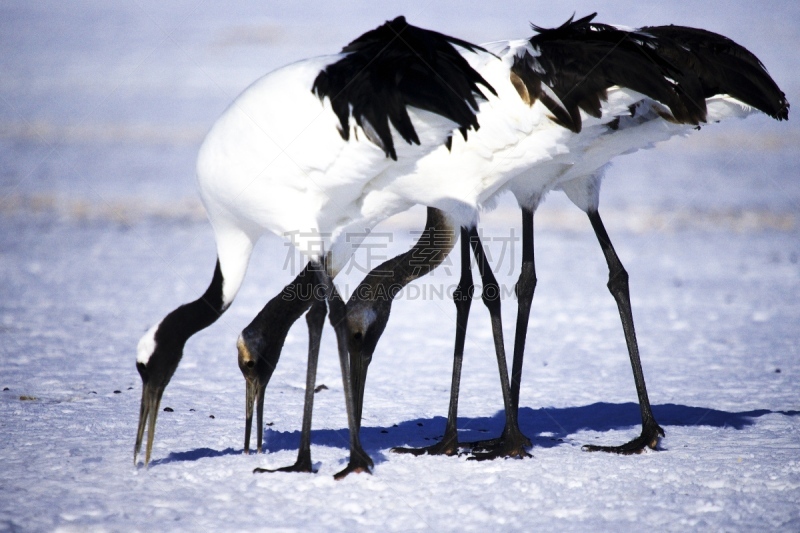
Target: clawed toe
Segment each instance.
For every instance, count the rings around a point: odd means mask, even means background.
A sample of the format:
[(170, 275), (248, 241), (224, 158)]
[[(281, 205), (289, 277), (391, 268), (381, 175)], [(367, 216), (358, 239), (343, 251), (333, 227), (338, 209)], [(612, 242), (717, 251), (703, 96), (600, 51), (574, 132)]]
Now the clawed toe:
[(520, 433), (508, 435), (505, 434), (497, 439), (493, 439), (472, 443), (472, 447), (473, 455), (468, 459), (477, 461), (490, 460), (498, 458), (527, 458), (533, 456), (525, 449), (531, 446), (531, 442), (527, 437)]
[(356, 462), (351, 460), (347, 467), (334, 475), (334, 480), (340, 480), (344, 478), (348, 475), (352, 473), (363, 473), (372, 474), (371, 468), (373, 466), (371, 460), (369, 463), (360, 461)]
[(299, 462), (292, 465), (275, 469), (255, 468), (252, 473), (274, 473), (279, 472), (302, 473), (316, 473), (317, 471), (313, 469), (310, 463), (306, 463), (297, 461)]
[(500, 438), (494, 438), (490, 439), (465, 443), (461, 444), (461, 448), (465, 451), (475, 452), (476, 451), (481, 452), (485, 452), (490, 451), (495, 449), (501, 445), (502, 439)]
[(392, 452), (400, 454), (410, 454), (416, 456), (428, 454), (429, 455), (443, 455), (450, 456), (457, 455), (459, 451), (459, 444), (457, 439), (445, 437), (439, 442), (430, 446), (420, 448), (402, 447), (396, 447), (392, 448)]
[(624, 455), (640, 454), (648, 448), (656, 450), (660, 439), (665, 436), (664, 430), (654, 422), (653, 424), (643, 428), (642, 434), (638, 437), (629, 442), (619, 446), (583, 445), (582, 450), (590, 452), (599, 451)]
[(508, 444), (504, 444), (494, 449), (490, 449), (486, 451), (475, 452), (467, 459), (478, 461), (493, 460), (499, 458), (514, 458), (521, 459), (533, 457), (525, 448), (523, 445)]
[(394, 447), (390, 449), (394, 453), (401, 454), (405, 454), (417, 456), (424, 455), (428, 452), (426, 448), (421, 448), (399, 447)]

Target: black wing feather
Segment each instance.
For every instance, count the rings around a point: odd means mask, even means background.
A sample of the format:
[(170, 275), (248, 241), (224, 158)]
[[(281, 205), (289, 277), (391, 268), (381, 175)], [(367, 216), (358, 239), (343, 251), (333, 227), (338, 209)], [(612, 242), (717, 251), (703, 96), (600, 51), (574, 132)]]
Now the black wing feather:
[(671, 26), (645, 27), (641, 31), (654, 35), (664, 44), (659, 50), (659, 54), (663, 55), (680, 67), (693, 70), (700, 80), (706, 98), (718, 94), (727, 94), (753, 107), (778, 120), (788, 120), (789, 104), (785, 95), (770, 76), (761, 61), (752, 53), (729, 38), (706, 30), (670, 25)]
[(361, 36), (342, 49), (346, 56), (322, 70), (313, 83), (312, 90), (320, 99), (328, 97), (340, 123), (340, 132), (344, 140), (349, 140), (349, 118), (351, 113), (359, 126), (371, 128), (377, 138), (370, 138), (393, 159), (397, 159), (389, 124), (393, 126), (406, 142), (419, 144), (419, 139), (408, 114), (407, 107), (411, 106), (438, 114), (451, 120), (464, 130), (479, 127), (476, 115), (478, 107), (477, 99), (486, 98), (479, 85), (496, 95), (495, 89), (459, 54), (454, 45), (473, 52), (484, 49), (467, 42), (435, 32), (407, 24), (404, 17), (399, 17)]
[[(751, 53), (731, 40), (708, 31), (676, 26), (648, 27), (632, 31), (592, 22), (596, 13), (575, 21), (571, 18), (559, 28), (549, 29), (532, 26), (539, 33), (529, 40), (542, 54), (534, 58), (527, 52), (515, 59), (512, 71), (522, 80), (531, 96), (539, 98), (553, 114), (555, 122), (576, 132), (581, 130), (580, 109), (592, 116), (599, 116), (608, 87), (616, 85), (632, 89), (666, 105), (672, 114), (668, 119), (695, 125), (706, 120), (706, 98), (719, 94), (728, 94), (778, 119), (788, 119), (788, 102), (759, 60)], [(566, 110), (559, 106), (542, 91), (541, 83), (547, 84), (563, 103)]]
[[(529, 42), (542, 53), (536, 59), (527, 53), (515, 59), (512, 70), (533, 90), (554, 115), (554, 120), (561, 125), (577, 132), (581, 129), (580, 109), (592, 116), (600, 116), (602, 103), (606, 98), (607, 89), (615, 85), (629, 88), (661, 102), (669, 107), (676, 120), (696, 124), (705, 119), (705, 102), (695, 76), (686, 76), (670, 62), (655, 53), (654, 38), (642, 33), (630, 32), (591, 22), (596, 13), (575, 21), (571, 19), (558, 28), (548, 29), (532, 26), (538, 33)], [(549, 86), (565, 106), (566, 112), (554, 103), (550, 104), (540, 88), (536, 91), (536, 80)]]

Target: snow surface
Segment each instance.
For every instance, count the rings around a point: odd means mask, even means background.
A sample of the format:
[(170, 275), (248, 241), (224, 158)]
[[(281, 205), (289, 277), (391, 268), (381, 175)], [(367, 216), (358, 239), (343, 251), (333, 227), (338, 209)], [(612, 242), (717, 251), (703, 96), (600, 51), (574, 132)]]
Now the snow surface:
[[(291, 279), (301, 263), (276, 236), (261, 240), (239, 298), (217, 324), (193, 338), (163, 400), (151, 467), (134, 468), (132, 456), (141, 386), (134, 364), (138, 338), (170, 309), (201, 294), (213, 273), (214, 241), (194, 189), (194, 158), (204, 132), (235, 95), (257, 76), (290, 61), (337, 50), (353, 37), (401, 13), (414, 23), (478, 42), (526, 36), (528, 20), (546, 26), (599, 9), (601, 21), (635, 26), (674, 23), (704, 27), (730, 36), (759, 55), (794, 105), (800, 105), (797, 52), (800, 5), (795, 2), (676, 1), (531, 4), (527, 2), (290, 3), (190, 2), (3, 2), (0, 9), (0, 387), (0, 530), (462, 530), (800, 530), (800, 227), (799, 132), (795, 118), (780, 124), (762, 117), (710, 126), (692, 136), (619, 161), (605, 180), (600, 210), (631, 277), (633, 305), (647, 384), (656, 417), (667, 433), (660, 451), (629, 457), (582, 453), (582, 443), (622, 443), (637, 434), (640, 415), (616, 307), (605, 287), (608, 272), (587, 220), (560, 195), (552, 195), (536, 216), (537, 283), (521, 392), (521, 429), (533, 439), (533, 459), (476, 462), (461, 458), (396, 456), (390, 446), (427, 444), (442, 433), (447, 408), (455, 311), (451, 302), (434, 292), (455, 285), (457, 268), (452, 265), (415, 284), (396, 305), (370, 370), (365, 400), (363, 442), (376, 463), (374, 474), (331, 479), (349, 458), (342, 389), (332, 332), (326, 328), (317, 382), (328, 387), (316, 395), (312, 455), (318, 474), (252, 475), (255, 466), (276, 467), (293, 463), (299, 438), (305, 371), (306, 334), (302, 320), (291, 332), (267, 393), (265, 455), (243, 456), (243, 382), (236, 363), (235, 338), (263, 304)], [(477, 300), (470, 320), (460, 406), (464, 440), (491, 436), (502, 429), (502, 404), (487, 312)], [(517, 210), (507, 200), (481, 223), (501, 284), (512, 288), (520, 258), (502, 250), (511, 226), (519, 237)], [(376, 259), (407, 249), (425, 214), (419, 208), (382, 226), (393, 239), (371, 252)], [(339, 283), (344, 292), (358, 284), (367, 257), (363, 254)], [(516, 305), (510, 296), (504, 302), (504, 326), (510, 353)]]

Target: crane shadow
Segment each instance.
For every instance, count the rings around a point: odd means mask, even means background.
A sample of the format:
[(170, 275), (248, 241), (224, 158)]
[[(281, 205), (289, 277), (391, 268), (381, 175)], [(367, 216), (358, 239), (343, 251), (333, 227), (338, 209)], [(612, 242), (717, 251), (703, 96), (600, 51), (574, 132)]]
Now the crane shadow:
[[(151, 461), (149, 465), (151, 467), (176, 462), (196, 461), (201, 459), (234, 455), (242, 455), (244, 449), (235, 449), (230, 447), (223, 450), (216, 450), (209, 448), (200, 448), (179, 452), (170, 452), (168, 456), (162, 459), (156, 459)], [(299, 436), (298, 441), (299, 444)]]
[[(533, 448), (549, 448), (561, 445), (570, 435), (583, 430), (600, 432), (633, 428), (641, 423), (639, 407), (636, 403), (613, 404), (602, 402), (584, 406), (560, 408), (520, 408), (519, 421), (522, 431), (531, 438)], [(388, 426), (363, 426), (361, 430), (362, 445), (377, 464), (386, 460), (383, 451), (398, 446), (423, 447), (438, 441), (444, 432), (446, 418), (439, 416), (429, 418), (419, 418)], [(800, 411), (775, 411), (764, 409), (739, 412), (730, 412), (707, 408), (673, 404), (653, 405), (653, 412), (661, 427), (678, 426), (708, 426), (740, 430), (754, 424), (758, 418), (770, 414), (780, 414), (793, 417), (800, 415)], [(505, 419), (503, 410), (490, 417), (462, 417), (458, 418), (459, 438), (464, 443), (498, 436), (503, 430)], [(221, 450), (203, 448), (171, 453), (165, 458), (152, 461), (151, 466), (175, 462), (196, 461), (200, 459), (243, 454), (242, 448), (229, 448)], [(263, 453), (299, 449), (300, 430), (278, 431), (267, 427), (264, 436)], [(311, 440), (313, 444), (349, 449), (348, 428), (312, 430)]]
[[(635, 427), (641, 424), (640, 410), (637, 403), (597, 403), (585, 406), (561, 408), (520, 408), (519, 419), (521, 430), (531, 438), (533, 447), (546, 448), (558, 446), (571, 435), (582, 430), (588, 430), (601, 432)], [(431, 418), (420, 418), (384, 427), (362, 427), (361, 438), (363, 447), (377, 462), (381, 460), (383, 450), (398, 446), (420, 447), (429, 445), (439, 440), (444, 432), (446, 418), (438, 416)], [(764, 409), (740, 412), (730, 412), (701, 407), (672, 404), (653, 405), (654, 415), (661, 426), (700, 426), (725, 427), (738, 430), (754, 424), (757, 418), (773, 413), (794, 416), (800, 415), (800, 411), (773, 411)], [(490, 417), (462, 417), (458, 418), (459, 438), (464, 443), (498, 436), (503, 430), (505, 419), (503, 410)], [(267, 429), (263, 451), (270, 452), (298, 448), (300, 436), (300, 431), (279, 431)], [(347, 429), (312, 430), (312, 444), (347, 448), (349, 443)]]

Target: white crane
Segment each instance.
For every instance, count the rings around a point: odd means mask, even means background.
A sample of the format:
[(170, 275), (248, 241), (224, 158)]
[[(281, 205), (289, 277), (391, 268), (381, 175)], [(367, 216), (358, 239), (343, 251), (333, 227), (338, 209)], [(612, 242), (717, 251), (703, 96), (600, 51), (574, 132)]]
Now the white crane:
[(211, 324), (229, 307), (242, 283), (254, 244), (266, 230), (282, 236), (292, 234), (297, 248), (309, 258), (330, 307), (330, 317), (337, 334), (350, 432), (350, 463), (337, 477), (356, 471), (368, 471), (373, 463), (362, 448), (355, 428), (344, 325), (344, 302), (335, 297), (332, 279), (358, 244), (343, 238), (352, 226), (373, 225), (392, 213), (390, 205), (384, 208), (364, 202), (364, 190), (377, 180), (410, 173), (416, 160), (444, 143), (455, 130), (477, 129), (477, 101), (493, 90), (461, 54), (495, 57), (464, 41), (408, 25), (402, 16), (354, 39), (340, 54), (299, 61), (264, 76), (242, 93), (215, 123), (200, 148), (197, 165), (198, 186), (215, 235), (218, 258), (212, 281), (202, 298), (175, 309), (144, 335), (138, 344), (137, 365), (143, 387), (134, 463), (140, 451), (145, 429), (149, 425), (145, 462), (149, 463), (160, 399), (180, 360), (188, 337)]
[[(533, 214), (546, 193), (559, 188), (588, 215), (609, 267), (608, 288), (618, 305), (638, 395), (642, 419), (642, 435), (620, 446), (585, 446), (587, 451), (605, 451), (625, 454), (641, 452), (646, 446), (655, 447), (659, 436), (664, 434), (653, 416), (647, 394), (635, 333), (628, 289), (628, 276), (610, 241), (598, 211), (601, 178), (612, 158), (654, 145), (675, 135), (684, 135), (699, 128), (699, 124), (748, 115), (758, 110), (778, 120), (788, 119), (789, 103), (756, 56), (726, 37), (703, 30), (677, 26), (648, 27), (633, 31), (591, 22), (593, 15), (552, 30), (540, 30), (527, 44), (499, 43), (484, 46), (504, 59), (513, 58), (513, 71), (526, 88), (523, 94), (534, 95), (545, 85), (551, 88), (569, 114), (554, 116), (554, 121), (573, 132), (569, 151), (510, 179), (504, 188), (514, 193), (523, 213), (522, 271), (517, 284), (518, 308), (512, 376), (511, 409), (517, 411), (527, 323), (536, 282), (533, 248)], [(362, 399), (366, 369), (389, 314), (391, 302), (348, 301), (347, 315), (374, 317), (366, 332), (350, 338), (352, 372), (363, 366), (363, 376), (353, 376), (356, 398)], [(454, 453), (457, 449), (456, 416), (465, 316), (459, 324), (447, 427), (442, 441), (425, 449), (397, 449), (414, 453)], [(630, 104), (625, 114), (606, 113), (602, 92), (609, 84), (621, 85), (620, 80), (628, 80), (637, 75), (637, 90), (647, 97)], [(492, 458), (515, 450), (507, 443), (508, 426), (502, 438), (478, 446), (489, 450), (483, 457)], [(392, 265), (402, 271), (419, 270), (419, 258), (432, 256), (430, 250), (416, 254), (417, 263), (408, 264), (412, 256), (394, 258)], [(657, 84), (668, 81), (679, 98), (677, 102), (658, 97)], [(459, 286), (471, 291), (471, 275), (466, 264)], [(470, 139), (469, 147), (483, 139), (484, 129)], [(382, 278), (368, 276), (364, 284), (380, 284)], [(421, 164), (438, 156), (438, 151), (422, 160)], [(609, 103), (617, 89), (608, 88)], [(462, 241), (462, 263), (467, 254)], [(371, 293), (356, 289), (355, 295)], [(452, 159), (460, 154), (454, 147)]]
[[(492, 98), (481, 106), (481, 130), (464, 143), (456, 140), (450, 154), (441, 149), (421, 160), (412, 175), (385, 184), (384, 194), (421, 175), (427, 176), (429, 185), (421, 192), (439, 194), (419, 201), (445, 210), (445, 214), (430, 214), (425, 235), (462, 225), (462, 278), (455, 296), (458, 312), (455, 356), (448, 425), (442, 442), (412, 453), (454, 453), (458, 446), (455, 424), (463, 342), (472, 289), (468, 258), (470, 242), (477, 253), (485, 288), (493, 283), (487, 264), (482, 263), (474, 226), (476, 204), (486, 204), (497, 191), (513, 191), (523, 212), (523, 266), (517, 288), (519, 302), (511, 392), (504, 391), (507, 426), (502, 439), (496, 439), (482, 457), (523, 456), (526, 440), (516, 426), (521, 368), (528, 317), (536, 281), (533, 259), (533, 214), (546, 192), (558, 187), (587, 213), (609, 264), (609, 288), (618, 303), (641, 407), (643, 426), (641, 436), (622, 446), (586, 448), (629, 454), (654, 445), (663, 432), (653, 417), (648, 400), (636, 342), (625, 271), (610, 242), (598, 212), (599, 189), (603, 171), (611, 158), (687, 132), (703, 122), (750, 114), (752, 106), (778, 119), (788, 118), (787, 100), (754, 56), (725, 37), (701, 30), (671, 26), (629, 31), (591, 22), (593, 15), (552, 30), (542, 30), (530, 40), (483, 45), (497, 53), (508, 65), (505, 84), (478, 67), (510, 107), (520, 103), (552, 112), (550, 118), (533, 122), (524, 139), (513, 139), (523, 129), (512, 119), (532, 117), (517, 109), (504, 116), (502, 107)], [(452, 239), (440, 239), (435, 246), (430, 236), (422, 238), (412, 251), (377, 267), (382, 273), (394, 269), (394, 276), (369, 276), (347, 304), (352, 377), (356, 399), (356, 419), (359, 423), (366, 371), (391, 309), (391, 298), (374, 298), (375, 294), (387, 295), (386, 286), (399, 287), (435, 267), (453, 246)], [(255, 319), (241, 337), (254, 344), (273, 339), (268, 375), (277, 362), (283, 337), (276, 344), (265, 320)], [(302, 444), (297, 465), (309, 465), (310, 393), (308, 389)], [(499, 318), (499, 302), (484, 297), (494, 320)], [(502, 90), (509, 80), (519, 94), (510, 96)], [(504, 117), (507, 128), (492, 128)], [(308, 388), (314, 387), (310, 362)], [(504, 360), (499, 357), (502, 384)], [(501, 143), (511, 138), (511, 150)], [(256, 404), (263, 409), (263, 395)], [(269, 375), (259, 381), (265, 387)]]

